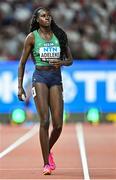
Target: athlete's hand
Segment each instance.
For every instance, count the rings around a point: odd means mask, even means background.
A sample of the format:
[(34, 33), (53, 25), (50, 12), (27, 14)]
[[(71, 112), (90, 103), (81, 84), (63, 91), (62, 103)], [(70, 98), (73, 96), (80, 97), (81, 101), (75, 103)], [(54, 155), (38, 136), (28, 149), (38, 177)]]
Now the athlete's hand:
[(49, 59), (49, 64), (55, 66), (57, 68), (58, 68), (63, 65), (61, 60), (57, 59), (51, 59), (50, 61)]
[(23, 88), (21, 87), (22, 88), (18, 88), (18, 99), (21, 101), (25, 101), (26, 97), (26, 94)]

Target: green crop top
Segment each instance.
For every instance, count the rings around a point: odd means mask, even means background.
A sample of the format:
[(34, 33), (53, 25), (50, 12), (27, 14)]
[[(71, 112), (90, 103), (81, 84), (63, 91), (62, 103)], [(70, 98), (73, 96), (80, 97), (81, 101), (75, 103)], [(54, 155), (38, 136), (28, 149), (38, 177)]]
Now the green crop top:
[(60, 45), (58, 40), (56, 36), (53, 34), (51, 39), (52, 40), (48, 41), (44, 39), (40, 36), (39, 31), (35, 30), (36, 31), (33, 31), (35, 41), (34, 46), (32, 50), (32, 55), (34, 62), (36, 66), (50, 66), (49, 61), (51, 59), (59, 59), (60, 57)]

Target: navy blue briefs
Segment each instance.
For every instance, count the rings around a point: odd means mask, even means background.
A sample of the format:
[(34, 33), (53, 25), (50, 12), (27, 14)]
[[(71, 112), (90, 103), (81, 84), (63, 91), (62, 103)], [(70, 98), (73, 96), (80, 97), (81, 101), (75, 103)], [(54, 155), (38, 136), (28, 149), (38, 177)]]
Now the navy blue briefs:
[(52, 68), (48, 70), (41, 70), (43, 69), (38, 70), (40, 69), (35, 69), (34, 74), (33, 72), (32, 82), (33, 86), (35, 83), (43, 83), (47, 85), (49, 89), (51, 86), (58, 85), (62, 85), (62, 84), (61, 70), (59, 69), (54, 68), (56, 69), (54, 69)]

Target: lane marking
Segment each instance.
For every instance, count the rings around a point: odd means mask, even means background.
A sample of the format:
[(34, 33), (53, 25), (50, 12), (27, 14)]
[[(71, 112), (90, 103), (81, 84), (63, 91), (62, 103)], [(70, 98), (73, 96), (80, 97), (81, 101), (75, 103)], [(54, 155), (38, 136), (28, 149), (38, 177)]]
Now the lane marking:
[(77, 124), (76, 127), (76, 136), (78, 141), (80, 153), (82, 165), (84, 177), (84, 180), (90, 180), (89, 172), (88, 168), (87, 159), (85, 147), (84, 136), (83, 128), (81, 123), (79, 124)]
[(2, 158), (9, 153), (15, 149), (22, 144), (28, 140), (36, 134), (38, 130), (38, 125), (35, 125), (34, 127), (21, 137), (12, 144), (6, 148), (6, 149), (1, 152), (0, 153), (0, 158)]

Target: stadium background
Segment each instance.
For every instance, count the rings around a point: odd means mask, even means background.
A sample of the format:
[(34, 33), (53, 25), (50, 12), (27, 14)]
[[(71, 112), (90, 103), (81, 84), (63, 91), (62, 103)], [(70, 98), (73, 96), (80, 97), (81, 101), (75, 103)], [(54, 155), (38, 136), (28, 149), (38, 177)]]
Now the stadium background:
[[(24, 40), (29, 31), (29, 24), (33, 10), (39, 6), (46, 6), (50, 9), (57, 24), (63, 28), (67, 33), (71, 50), (73, 55), (74, 61), (73, 66), (69, 67), (64, 67), (62, 70), (64, 86), (64, 93), (65, 109), (64, 118), (68, 121), (75, 121), (77, 120), (99, 122), (116, 122), (116, 72), (115, 74), (116, 66), (115, 59), (116, 61), (116, 1), (112, 0), (109, 1), (105, 0), (63, 0), (58, 1), (54, 0), (36, 1), (38, 0), (5, 0), (0, 2), (0, 112), (0, 122), (11, 122), (13, 112), (18, 109), (23, 109), (28, 115), (27, 119), (37, 119), (33, 101), (30, 95), (30, 90), (28, 96), (29, 103), (19, 102), (17, 98), (17, 70), (19, 59), (20, 58)], [(33, 71), (33, 64), (30, 59), (26, 67), (25, 84), (25, 88), (30, 89), (31, 75)], [(18, 114), (15, 114), (15, 118), (17, 118)]]

